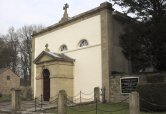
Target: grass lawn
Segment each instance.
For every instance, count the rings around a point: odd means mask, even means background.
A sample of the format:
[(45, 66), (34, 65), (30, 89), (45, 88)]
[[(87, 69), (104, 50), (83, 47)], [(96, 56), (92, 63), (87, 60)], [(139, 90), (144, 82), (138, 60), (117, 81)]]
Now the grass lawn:
[[(98, 109), (97, 114), (129, 114), (129, 108), (128, 104), (124, 103), (122, 104), (98, 104), (97, 109)], [(89, 105), (84, 105), (73, 107), (68, 108), (67, 113), (68, 114), (96, 114), (96, 106), (95, 104), (91, 104)], [(45, 111), (49, 113), (57, 114), (57, 109), (54, 109), (50, 110)], [(166, 114), (166, 112), (164, 113), (152, 113), (142, 112), (139, 114)]]

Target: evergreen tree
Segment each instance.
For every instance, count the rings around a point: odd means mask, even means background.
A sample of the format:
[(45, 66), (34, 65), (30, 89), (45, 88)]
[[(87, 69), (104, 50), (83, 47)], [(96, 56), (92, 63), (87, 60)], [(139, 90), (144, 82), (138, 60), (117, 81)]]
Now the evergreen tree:
[(122, 7), (123, 7), (127, 8), (126, 13), (131, 13), (135, 14), (135, 22), (131, 23), (128, 24), (125, 30), (125, 33), (120, 36), (120, 43), (123, 49), (123, 52), (126, 57), (132, 62), (133, 71), (135, 71), (136, 72), (151, 66), (160, 71), (166, 70), (166, 1), (164, 0), (113, 0), (114, 2)]

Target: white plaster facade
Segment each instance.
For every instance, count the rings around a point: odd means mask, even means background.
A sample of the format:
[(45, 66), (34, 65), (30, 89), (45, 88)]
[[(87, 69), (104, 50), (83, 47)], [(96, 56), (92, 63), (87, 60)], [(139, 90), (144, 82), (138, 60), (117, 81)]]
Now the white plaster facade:
[[(75, 59), (74, 68), (74, 95), (78, 94), (81, 91), (88, 93), (93, 91), (94, 87), (101, 87), (101, 42), (100, 19), (100, 15), (97, 15), (93, 17), (71, 25), (65, 27), (61, 29), (56, 30), (35, 38), (35, 59), (45, 48), (46, 43), (48, 43), (48, 48), (49, 48), (51, 52), (61, 53), (59, 49), (62, 44), (66, 44), (68, 50), (64, 52), (65, 54), (74, 59)], [(89, 45), (85, 47), (79, 47), (78, 44), (81, 39), (85, 39), (88, 41)], [(34, 96), (35, 94), (36, 88), (34, 85)], [(34, 76), (34, 83), (36, 83), (36, 80)]]

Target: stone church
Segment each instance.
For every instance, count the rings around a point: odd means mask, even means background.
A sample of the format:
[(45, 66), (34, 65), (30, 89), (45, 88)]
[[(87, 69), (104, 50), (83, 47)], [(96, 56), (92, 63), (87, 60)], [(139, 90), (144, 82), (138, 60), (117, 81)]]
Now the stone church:
[(42, 93), (44, 101), (48, 101), (52, 97), (58, 94), (59, 90), (64, 89), (69, 96), (74, 96), (81, 91), (88, 93), (94, 90), (94, 87), (105, 88), (105, 97), (108, 102), (110, 99), (110, 89), (109, 78), (114, 71), (119, 72), (129, 72), (130, 69), (128, 60), (126, 59), (121, 51), (122, 49), (119, 44), (119, 36), (123, 31), (123, 26), (127, 23), (129, 18), (125, 15), (118, 12), (113, 9), (111, 4), (107, 2), (103, 2), (97, 7), (86, 12), (80, 14), (73, 17), (69, 17), (67, 12), (68, 4), (65, 4), (64, 8), (64, 12), (63, 16), (59, 22), (55, 24), (50, 26), (39, 32), (33, 34), (32, 45), (32, 88), (34, 92), (34, 96), (39, 97)]

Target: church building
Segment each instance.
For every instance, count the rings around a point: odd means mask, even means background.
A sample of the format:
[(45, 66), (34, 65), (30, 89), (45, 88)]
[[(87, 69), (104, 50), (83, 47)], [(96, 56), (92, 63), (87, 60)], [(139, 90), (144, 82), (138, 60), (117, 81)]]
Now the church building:
[(129, 72), (130, 69), (128, 60), (125, 58), (122, 52), (122, 49), (119, 44), (119, 36), (123, 31), (124, 26), (128, 20), (127, 16), (116, 11), (112, 8), (112, 4), (108, 2), (104, 2), (97, 7), (86, 12), (80, 14), (73, 17), (69, 17), (67, 12), (68, 4), (64, 4), (64, 12), (63, 16), (59, 22), (55, 24), (50, 26), (39, 32), (33, 34), (32, 43), (32, 78), (31, 85), (34, 93), (34, 97), (39, 97), (42, 93), (44, 101), (49, 101), (51, 97), (57, 95), (60, 90), (64, 89), (69, 96), (75, 96), (81, 91), (88, 93), (92, 92), (94, 89), (94, 87), (105, 88), (105, 97), (108, 102), (110, 99), (110, 77), (112, 74), (112, 72)]

